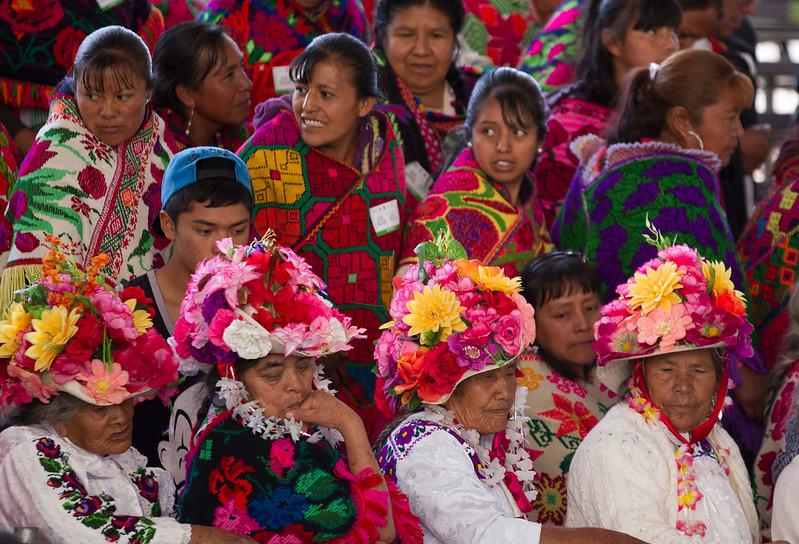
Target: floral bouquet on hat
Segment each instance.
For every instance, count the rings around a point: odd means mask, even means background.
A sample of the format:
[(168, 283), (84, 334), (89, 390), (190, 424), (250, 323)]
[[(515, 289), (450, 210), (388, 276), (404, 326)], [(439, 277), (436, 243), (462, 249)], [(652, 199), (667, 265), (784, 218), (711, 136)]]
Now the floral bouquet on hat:
[(322, 294), (324, 284), (307, 263), (289, 248), (278, 246), (270, 234), (248, 246), (234, 246), (229, 238), (218, 242), (219, 255), (200, 264), (192, 277), (181, 307), (181, 316), (175, 326), (174, 337), (179, 357), (211, 365), (235, 363), (238, 358), (253, 360), (265, 357), (271, 353), (317, 357), (351, 349), (351, 339), (361, 337), (363, 330), (352, 325), (351, 319), (340, 312)]
[(390, 308), (391, 321), (382, 326), (384, 330), (376, 345), (378, 402), (386, 412), (398, 413), (401, 408), (412, 411), (422, 403), (441, 404), (447, 401), (458, 384), (472, 375), (501, 367), (515, 359), (535, 340), (533, 309), (519, 293), (521, 287), (519, 278), (508, 278), (500, 267), (483, 266), (479, 261), (469, 260), (461, 244), (454, 240), (448, 230), (439, 232), (435, 241), (422, 244), (417, 248), (419, 263), (412, 265), (399, 281)]
[(133, 396), (143, 396), (160, 388), (163, 399), (171, 390), (163, 387), (177, 380), (178, 362), (169, 346), (153, 327), (151, 302), (140, 288), (128, 288), (116, 294), (99, 273), (109, 259), (105, 253), (93, 258), (87, 270), (81, 270), (56, 237), (49, 236), (45, 239), (52, 247), (43, 260), (43, 277), (30, 287), (15, 294), (14, 301), (6, 308), (0, 324), (0, 405), (19, 406), (37, 399), (44, 403), (60, 392), (66, 392), (88, 403), (101, 406), (118, 404)]
[(596, 323), (594, 348), (597, 352), (599, 365), (606, 365), (609, 361), (637, 359), (674, 351), (703, 348), (726, 347), (728, 358), (738, 361), (754, 354), (749, 337), (753, 329), (747, 318), (745, 296), (736, 290), (731, 280), (731, 271), (721, 262), (705, 260), (693, 249), (685, 245), (676, 245), (674, 240), (667, 240), (647, 221), (652, 235), (644, 238), (659, 249), (658, 256), (639, 267), (632, 278), (617, 287), (618, 298), (603, 307), (601, 319)]

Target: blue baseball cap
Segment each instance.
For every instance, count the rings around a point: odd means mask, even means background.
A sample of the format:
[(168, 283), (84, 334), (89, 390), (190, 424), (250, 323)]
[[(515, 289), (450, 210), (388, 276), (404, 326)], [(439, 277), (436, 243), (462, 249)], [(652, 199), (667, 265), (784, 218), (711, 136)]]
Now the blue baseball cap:
[[(161, 209), (163, 210), (174, 195), (189, 185), (205, 180), (234, 181), (242, 185), (252, 197), (253, 191), (250, 177), (246, 164), (235, 154), (223, 148), (208, 146), (200, 146), (185, 149), (176, 154), (169, 163), (162, 179), (161, 196)], [(151, 226), (154, 233), (160, 235), (164, 235), (160, 222), (160, 218), (156, 217)]]

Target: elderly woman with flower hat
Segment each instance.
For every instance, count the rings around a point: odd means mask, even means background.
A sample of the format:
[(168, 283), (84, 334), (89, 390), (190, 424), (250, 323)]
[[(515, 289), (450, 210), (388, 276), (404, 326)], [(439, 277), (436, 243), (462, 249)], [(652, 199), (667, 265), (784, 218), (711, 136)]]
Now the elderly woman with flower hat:
[(93, 258), (86, 272), (78, 269), (73, 259), (65, 255), (57, 239), (47, 237), (52, 249), (43, 257), (43, 277), (25, 291), (17, 293), (0, 322), (0, 409), (10, 414), (0, 438), (0, 531), (20, 527), (36, 527), (38, 543), (62, 542), (67, 539), (84, 544), (119, 541), (152, 544), (244, 543), (253, 541), (215, 528), (184, 525), (169, 517), (174, 499), (174, 485), (165, 470), (146, 468), (145, 458), (131, 447), (133, 408), (137, 398), (169, 394), (166, 386), (176, 380), (178, 363), (166, 342), (152, 327), (150, 302), (133, 289), (115, 293), (97, 272), (107, 264), (104, 253)]
[(353, 543), (391, 542), (395, 537), (395, 522), (401, 536), (406, 527), (419, 534), (418, 524), (396, 493), (392, 501), (369, 444), (363, 422), (352, 409), (332, 395), (316, 361), (320, 357), (351, 349), (351, 339), (361, 336), (364, 330), (356, 327), (323, 296), (324, 284), (300, 256), (268, 237), (247, 246), (233, 246), (230, 239), (219, 243), (220, 255), (199, 265), (189, 284), (175, 328), (176, 349), (181, 357), (218, 361), (210, 371), (210, 406), (186, 459), (187, 479), (180, 497), (179, 520), (216, 526), (269, 543), (331, 541)]
[(758, 525), (748, 474), (738, 448), (719, 422), (728, 389), (728, 367), (751, 355), (749, 336), (752, 328), (746, 318), (744, 297), (730, 281), (730, 271), (722, 262), (706, 260), (686, 245), (673, 245), (653, 229), (654, 235), (644, 237), (659, 249), (656, 257), (642, 265), (627, 282), (617, 287), (617, 298), (602, 308), (602, 316), (595, 329), (599, 369), (605, 372), (632, 373), (627, 401), (616, 405), (584, 439), (573, 459), (569, 473), (567, 526), (590, 524), (623, 531), (655, 544), (698, 542), (746, 543), (759, 542)]
[(418, 246), (419, 263), (412, 265), (402, 277), (390, 308), (394, 321), (387, 323), (376, 347), (379, 393), (378, 403), (386, 410), (410, 413), (387, 436), (377, 458), (385, 474), (408, 495), (413, 512), (420, 517), (426, 543), (482, 543), (497, 542), (534, 543), (624, 543), (640, 541), (622, 534), (604, 530), (548, 528), (525, 518), (536, 495), (534, 466), (525, 444), (524, 387), (517, 389), (515, 359), (536, 337), (532, 308), (521, 295), (519, 278), (508, 278), (501, 268), (484, 266), (478, 261), (468, 260), (462, 246), (447, 231), (438, 233), (436, 240)]

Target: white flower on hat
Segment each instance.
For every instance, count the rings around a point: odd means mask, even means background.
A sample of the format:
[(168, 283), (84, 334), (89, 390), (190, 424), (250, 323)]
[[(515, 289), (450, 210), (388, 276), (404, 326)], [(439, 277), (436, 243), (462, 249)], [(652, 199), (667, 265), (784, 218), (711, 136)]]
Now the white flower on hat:
[(244, 359), (253, 360), (262, 358), (270, 354), (273, 346), (268, 332), (262, 327), (255, 322), (246, 321), (237, 319), (230, 323), (223, 333), (223, 340), (230, 349)]

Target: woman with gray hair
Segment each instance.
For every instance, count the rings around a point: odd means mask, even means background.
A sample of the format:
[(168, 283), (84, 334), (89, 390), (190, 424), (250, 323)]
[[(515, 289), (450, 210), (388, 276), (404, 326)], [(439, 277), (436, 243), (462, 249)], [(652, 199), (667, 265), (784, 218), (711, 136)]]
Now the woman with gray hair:
[(152, 326), (150, 302), (137, 287), (116, 293), (108, 287), (108, 280), (97, 273), (109, 258), (103, 253), (92, 259), (85, 273), (59, 249), (60, 243), (55, 237), (46, 238), (52, 249), (43, 258), (43, 277), (5, 308), (0, 325), (0, 407), (10, 412), (0, 439), (0, 529), (33, 528), (39, 543), (63, 542), (68, 538), (83, 544), (120, 541), (147, 544), (245, 543), (253, 541), (218, 529), (182, 524), (168, 517), (174, 502), (174, 485), (166, 470), (146, 468), (145, 458), (131, 447), (135, 399), (151, 396), (177, 379), (177, 361), (168, 346)]

